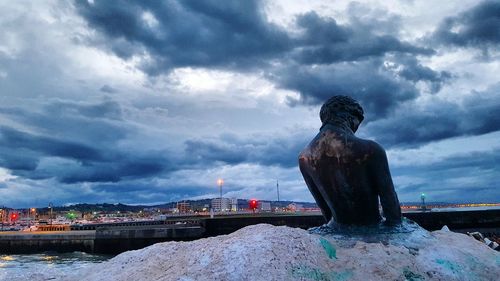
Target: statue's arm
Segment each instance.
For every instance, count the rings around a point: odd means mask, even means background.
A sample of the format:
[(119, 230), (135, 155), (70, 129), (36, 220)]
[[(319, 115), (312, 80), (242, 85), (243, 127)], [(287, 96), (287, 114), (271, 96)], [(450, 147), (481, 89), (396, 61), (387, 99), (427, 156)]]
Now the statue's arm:
[(327, 223), (331, 220), (332, 216), (331, 210), (330, 209), (320, 192), (318, 188), (314, 182), (312, 178), (306, 170), (307, 169), (305, 166), (304, 159), (299, 159), (299, 167), (302, 174), (305, 182), (314, 198), (323, 215), (324, 216)]
[(380, 145), (376, 144), (375, 155), (374, 160), (372, 168), (372, 177), (376, 186), (380, 199), (384, 215), (386, 219), (386, 223), (391, 224), (396, 224), (401, 222), (401, 210), (398, 198), (394, 188), (389, 168), (387, 157), (385, 151)]

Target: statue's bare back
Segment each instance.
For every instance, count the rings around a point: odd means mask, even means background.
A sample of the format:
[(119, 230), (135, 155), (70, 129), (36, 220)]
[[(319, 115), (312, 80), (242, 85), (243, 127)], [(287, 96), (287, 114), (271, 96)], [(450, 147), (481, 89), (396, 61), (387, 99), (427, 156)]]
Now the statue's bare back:
[(394, 189), (385, 152), (383, 148), (373, 141), (357, 138), (354, 133), (363, 119), (362, 115), (363, 111), (357, 102), (348, 97), (342, 96), (335, 96), (322, 107), (322, 116), (323, 125), (319, 133), (299, 155), (299, 166), (305, 181), (327, 221), (343, 224), (365, 225), (379, 223), (382, 219), (379, 210), (379, 197), (387, 223), (396, 224), (401, 221), (401, 213), (398, 199)]

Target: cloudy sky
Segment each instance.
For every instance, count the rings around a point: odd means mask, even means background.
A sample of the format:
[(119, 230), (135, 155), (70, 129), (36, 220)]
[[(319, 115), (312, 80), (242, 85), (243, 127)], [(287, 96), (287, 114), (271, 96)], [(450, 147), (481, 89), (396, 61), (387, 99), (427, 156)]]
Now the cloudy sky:
[(276, 200), (276, 179), (280, 181), (280, 198), (286, 200), (313, 201), (297, 167), (297, 154), (319, 130), (318, 108), (329, 96), (345, 93), (359, 100), (367, 114), (358, 132), (359, 136), (376, 140), (387, 150), (394, 182), (401, 202), (418, 201), (421, 192), (426, 192), (429, 201), (500, 202), (500, 148), (500, 2), (469, 0), (452, 1), (372, 0), (358, 2), (340, 1), (83, 1), (0, 1), (0, 206), (21, 207), (56, 205), (82, 202), (101, 203), (153, 204), (179, 200), (216, 197), (218, 193), (217, 178), (224, 178), (223, 196)]

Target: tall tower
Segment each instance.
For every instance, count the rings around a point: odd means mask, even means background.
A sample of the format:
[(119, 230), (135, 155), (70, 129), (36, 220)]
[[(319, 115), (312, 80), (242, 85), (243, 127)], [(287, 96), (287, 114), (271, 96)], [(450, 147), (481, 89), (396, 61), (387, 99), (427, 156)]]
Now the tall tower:
[(277, 201), (279, 202), (280, 201), (279, 188), (279, 184), (278, 179), (276, 183), (277, 193)]

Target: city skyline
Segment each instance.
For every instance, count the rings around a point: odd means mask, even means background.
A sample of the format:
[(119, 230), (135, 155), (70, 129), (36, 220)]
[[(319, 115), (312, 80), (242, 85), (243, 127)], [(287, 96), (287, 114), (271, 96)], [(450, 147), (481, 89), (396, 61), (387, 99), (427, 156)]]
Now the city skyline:
[(500, 82), (497, 76), (500, 69), (500, 2), (496, 1), (376, 1), (164, 1), (160, 2), (124, 1), (119, 3), (104, 1), (32, 1), (0, 2), (0, 206), (23, 207), (85, 203), (115, 203), (151, 205), (182, 200), (219, 197), (219, 178), (223, 179), (222, 196), (276, 200), (278, 179), (280, 200), (314, 202), (297, 168), (297, 155), (320, 128), (319, 107), (330, 95), (343, 94), (357, 98), (367, 114), (356, 135), (377, 141), (386, 149), (396, 191), (401, 202), (416, 202), (424, 192), (432, 202), (500, 202), (498, 176), (500, 172)]

